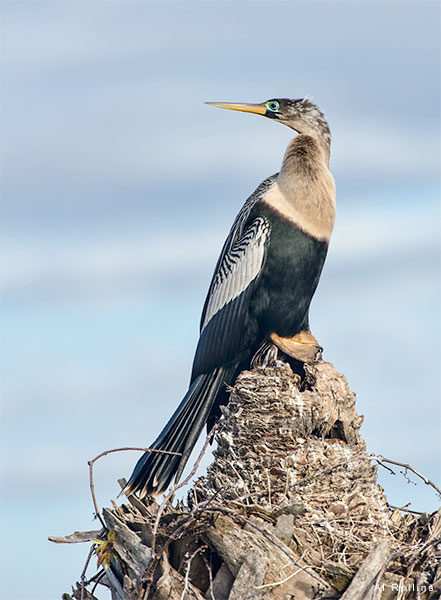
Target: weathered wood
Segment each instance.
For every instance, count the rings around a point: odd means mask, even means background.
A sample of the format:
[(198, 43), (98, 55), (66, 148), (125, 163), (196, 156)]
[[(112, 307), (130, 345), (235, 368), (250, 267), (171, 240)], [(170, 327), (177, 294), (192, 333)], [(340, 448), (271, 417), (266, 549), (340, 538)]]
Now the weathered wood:
[(375, 584), (375, 579), (387, 560), (390, 550), (390, 545), (388, 541), (384, 539), (377, 542), (357, 572), (348, 588), (342, 596), (341, 600), (367, 600), (372, 598)]
[(232, 586), (234, 582), (234, 577), (226, 563), (223, 563), (217, 573), (213, 581), (212, 588), (207, 590), (206, 595), (206, 599), (213, 600), (229, 600), (229, 596)]
[(290, 514), (281, 514), (277, 519), (274, 532), (277, 537), (282, 541), (287, 544), (289, 544), (293, 536), (294, 532), (294, 515)]
[(154, 600), (204, 600), (204, 596), (200, 592), (186, 577), (182, 575), (172, 568), (166, 555), (164, 555), (161, 565), (162, 573), (155, 587), (155, 595), (153, 596)]
[(103, 508), (103, 517), (109, 529), (115, 531), (115, 536), (114, 547), (115, 551), (128, 568), (130, 577), (140, 582), (152, 557), (150, 549), (142, 544), (140, 537), (131, 531), (128, 526), (115, 517), (115, 513), (108, 509)]
[(238, 571), (229, 595), (228, 600), (259, 600), (263, 598), (264, 590), (262, 587), (266, 570), (268, 558), (262, 552), (251, 549), (247, 554)]
[(224, 560), (233, 576), (236, 577), (243, 561), (253, 545), (250, 533), (241, 531), (243, 530), (229, 518), (224, 516), (219, 516), (213, 526), (205, 532), (204, 536), (208, 541), (218, 552), (221, 558)]
[[(109, 532), (79, 532), (53, 541), (68, 543), (104, 537), (103, 543), (96, 546), (102, 560), (111, 558), (104, 580), (110, 586), (113, 600), (311, 600), (331, 598), (345, 600), (374, 600), (396, 600), (398, 585), (401, 600), (437, 600), (441, 595), (441, 569), (439, 565), (441, 536), (441, 514), (403, 514), (398, 510), (391, 511), (376, 478), (376, 471), (359, 431), (362, 419), (355, 411), (355, 396), (349, 389), (345, 379), (326, 361), (305, 367), (307, 377), (302, 380), (287, 364), (279, 362), (273, 367), (260, 367), (239, 376), (219, 424), (214, 461), (205, 475), (196, 481), (186, 501), (169, 500), (161, 507), (152, 499), (128, 498), (130, 504), (104, 509), (103, 514)], [(89, 591), (76, 588), (74, 600), (91, 598)]]
[(325, 579), (331, 583), (339, 592), (343, 592), (348, 586), (350, 582), (354, 576), (354, 570), (348, 568), (346, 565), (329, 561), (323, 564), (323, 568), (326, 575)]
[(49, 536), (48, 539), (49, 541), (60, 544), (63, 543), (78, 543), (89, 542), (99, 537), (103, 530), (92, 530), (90, 531), (76, 531), (70, 535), (64, 536)]
[(119, 581), (110, 568), (106, 571), (106, 576), (111, 587), (112, 595), (112, 600), (131, 600), (131, 598), (125, 594), (121, 585)]
[(62, 594), (61, 600), (99, 600), (96, 596), (91, 594), (87, 589), (81, 590), (81, 585), (78, 581), (75, 586), (72, 590), (72, 595), (67, 593)]
[[(237, 589), (242, 590), (246, 572), (252, 581), (251, 573), (252, 569), (259, 570), (260, 583), (250, 586), (247, 598), (259, 600), (264, 597), (269, 600), (282, 600), (289, 593), (302, 600), (312, 600), (316, 595), (319, 587), (322, 591), (321, 598), (335, 598), (337, 594), (336, 590), (308, 568), (298, 556), (294, 556), (292, 551), (281, 542), (277, 546), (256, 530), (251, 531), (241, 527), (230, 518), (222, 515), (217, 518), (214, 526), (207, 530), (204, 535), (210, 544), (214, 546), (227, 565), (235, 579), (231, 592), (235, 589), (236, 582), (239, 577)], [(293, 556), (293, 560), (289, 563), (285, 551)], [(264, 523), (260, 522), (258, 527), (264, 527)], [(245, 569), (240, 577), (240, 571)], [(254, 555), (256, 559), (250, 559)]]
[[(127, 499), (133, 507), (135, 507), (143, 516), (148, 517), (152, 515), (151, 511), (147, 508), (145, 503), (140, 500), (139, 498), (132, 494), (126, 496)], [(118, 482), (122, 490), (126, 487), (127, 481), (125, 478), (119, 478)]]

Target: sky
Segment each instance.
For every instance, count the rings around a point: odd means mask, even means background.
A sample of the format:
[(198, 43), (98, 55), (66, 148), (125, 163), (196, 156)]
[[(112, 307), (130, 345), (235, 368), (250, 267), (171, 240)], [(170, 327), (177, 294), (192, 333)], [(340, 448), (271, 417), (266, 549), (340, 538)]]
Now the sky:
[[(97, 527), (88, 486), (87, 461), (108, 448), (146, 446), (156, 437), (187, 389), (201, 310), (217, 256), (237, 211), (262, 179), (278, 170), (292, 132), (263, 118), (207, 108), (203, 101), (259, 102), (274, 97), (313, 97), (328, 118), (333, 136), (331, 166), (337, 185), (337, 221), (323, 275), (311, 308), (311, 329), (325, 349), (324, 357), (346, 376), (357, 397), (357, 411), (365, 417), (362, 432), (370, 451), (407, 464), (440, 483), (440, 204), (440, 65), (439, 6), (437, 2), (353, 1), (146, 2), (127, 0), (2, 1), (1, 5), (2, 135), (1, 152), (1, 279), (2, 511), (3, 569), (1, 599), (10, 600), (60, 598), (79, 577), (89, 548), (84, 545), (55, 546), (46, 537)], [(380, 469), (380, 480), (391, 504), (431, 512), (440, 502), (429, 485), (408, 483), (398, 471), (395, 477)], [(96, 463), (95, 482), (100, 506), (108, 506), (120, 490), (116, 479), (129, 476), (139, 454), (126, 452), (111, 455)]]

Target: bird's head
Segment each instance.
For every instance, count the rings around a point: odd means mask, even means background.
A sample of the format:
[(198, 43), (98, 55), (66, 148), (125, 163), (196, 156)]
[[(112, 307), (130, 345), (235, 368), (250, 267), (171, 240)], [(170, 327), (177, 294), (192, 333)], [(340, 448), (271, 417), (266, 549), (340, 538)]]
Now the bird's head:
[(260, 104), (234, 103), (221, 103), (207, 102), (206, 104), (220, 108), (257, 114), (276, 120), (301, 134), (314, 135), (312, 136), (317, 137), (329, 147), (331, 138), (330, 131), (326, 118), (319, 108), (308, 99), (271, 99)]

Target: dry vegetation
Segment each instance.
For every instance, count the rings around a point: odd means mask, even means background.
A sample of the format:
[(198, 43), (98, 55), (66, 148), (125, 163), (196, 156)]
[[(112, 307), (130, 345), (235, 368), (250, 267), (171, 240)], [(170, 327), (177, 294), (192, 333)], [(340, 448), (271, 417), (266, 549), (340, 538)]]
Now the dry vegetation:
[[(231, 393), (231, 399), (215, 432), (217, 443), (215, 458), (206, 475), (197, 479), (184, 502), (173, 500), (179, 485), (159, 505), (152, 499), (128, 498), (129, 503), (100, 511), (94, 506), (103, 526), (102, 531), (77, 533), (65, 538), (50, 538), (59, 542), (88, 541), (95, 539), (85, 568), (71, 595), (65, 594), (64, 599), (88, 600), (99, 598), (100, 585), (110, 587), (114, 599), (159, 600), (302, 600), (325, 599), (362, 600), (439, 599), (441, 590), (441, 510), (431, 516), (389, 507), (382, 489), (376, 482), (377, 464), (391, 468), (401, 466), (406, 474), (411, 471), (439, 494), (438, 487), (408, 466), (380, 457), (369, 456), (359, 430), (363, 419), (355, 412), (355, 395), (349, 390), (345, 377), (336, 372), (330, 363), (320, 362), (307, 368), (307, 377), (302, 380), (286, 363), (242, 373)], [(86, 575), (92, 554), (98, 554), (99, 570), (91, 578)], [(91, 460), (91, 485), (93, 494), (93, 464)]]

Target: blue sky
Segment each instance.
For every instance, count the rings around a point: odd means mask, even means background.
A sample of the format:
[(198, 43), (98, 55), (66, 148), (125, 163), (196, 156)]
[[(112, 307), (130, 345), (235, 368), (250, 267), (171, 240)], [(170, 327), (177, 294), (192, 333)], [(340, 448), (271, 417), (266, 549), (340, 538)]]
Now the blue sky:
[[(187, 388), (200, 314), (217, 255), (236, 212), (261, 180), (278, 169), (292, 132), (262, 118), (210, 109), (203, 101), (261, 101), (268, 98), (312, 96), (328, 117), (333, 135), (331, 167), (337, 183), (338, 218), (327, 262), (311, 311), (312, 330), (325, 348), (325, 357), (346, 375), (365, 420), (362, 431), (370, 451), (408, 463), (438, 482), (440, 446), (439, 389), (439, 130), (439, 7), (437, 2), (175, 2), (89, 1), (39, 2), (2, 2), (2, 319), (2, 436), (3, 540), (7, 535), (9, 564), (3, 578), (2, 598), (9, 600), (58, 598), (80, 574), (88, 548), (51, 546), (46, 537), (94, 527), (86, 461), (107, 448), (151, 443)], [(392, 504), (403, 505), (411, 500), (414, 510), (434, 510), (439, 502), (431, 489), (382, 472), (381, 481)], [(118, 492), (117, 478), (129, 475), (138, 455), (125, 453), (105, 458), (95, 467), (100, 505), (108, 505)]]

